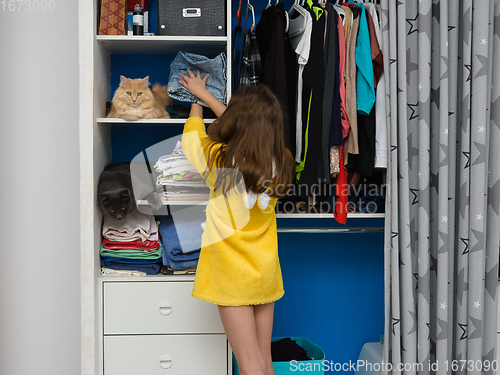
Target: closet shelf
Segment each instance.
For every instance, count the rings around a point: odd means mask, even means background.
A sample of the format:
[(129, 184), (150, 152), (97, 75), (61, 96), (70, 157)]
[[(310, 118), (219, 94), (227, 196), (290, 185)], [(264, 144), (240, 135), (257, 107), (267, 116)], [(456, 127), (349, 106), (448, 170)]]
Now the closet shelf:
[[(299, 218), (320, 219), (334, 219), (333, 214), (329, 213), (277, 213), (275, 218), (282, 219), (295, 219)], [(168, 202), (164, 201), (162, 203), (162, 208), (155, 214), (167, 214), (167, 206), (190, 206), (201, 205), (199, 206), (207, 205), (208, 201), (177, 201), (173, 200)], [(376, 219), (385, 218), (385, 213), (348, 213), (347, 218), (350, 219)], [(138, 206), (149, 207), (150, 206), (146, 199), (137, 201)]]
[[(105, 123), (114, 124), (131, 125), (144, 124), (163, 124), (183, 126), (187, 119), (142, 119), (134, 121), (127, 121), (123, 119), (119, 118), (97, 118), (97, 123), (101, 123), (101, 124)], [(204, 123), (210, 123), (214, 121), (214, 119), (204, 119)]]
[(136, 275), (132, 276), (118, 275), (99, 275), (99, 280), (105, 282), (137, 282), (135, 281), (152, 282), (164, 281), (167, 279), (172, 282), (190, 282), (194, 281), (195, 274), (181, 274), (165, 275), (160, 273), (155, 275)]
[(344, 227), (326, 228), (328, 227), (322, 228), (303, 228), (305, 227), (298, 228), (294, 228), (278, 227), (277, 230), (278, 233), (349, 233), (353, 234), (364, 233), (384, 233), (384, 227)]
[(180, 50), (206, 55), (212, 55), (217, 54), (226, 50), (227, 37), (205, 36), (118, 36), (98, 35), (96, 37), (99, 44), (113, 54), (176, 54)]
[[(186, 206), (203, 205), (207, 205), (208, 201), (184, 201), (180, 200), (178, 201), (172, 200), (167, 202), (163, 201), (162, 202), (162, 208), (159, 209), (161, 210), (166, 207), (169, 206), (180, 206), (178, 205)], [(140, 200), (138, 201), (137, 202), (138, 206), (150, 206), (147, 200)]]
[[(278, 218), (288, 218), (292, 219), (301, 218), (317, 218), (330, 219), (334, 219), (333, 213), (287, 213), (289, 214), (283, 213), (277, 213), (276, 216)], [(356, 218), (357, 219), (368, 219), (385, 218), (385, 213), (348, 213), (347, 218), (350, 219)]]

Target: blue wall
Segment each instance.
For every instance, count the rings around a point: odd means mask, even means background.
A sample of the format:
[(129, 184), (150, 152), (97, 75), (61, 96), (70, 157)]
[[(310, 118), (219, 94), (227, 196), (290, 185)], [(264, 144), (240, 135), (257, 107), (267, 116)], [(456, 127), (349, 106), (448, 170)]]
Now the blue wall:
[[(364, 343), (378, 341), (383, 332), (384, 316), (383, 277), (383, 233), (346, 234), (317, 234), (279, 233), (279, 251), (285, 290), (284, 298), (276, 302), (273, 336), (295, 336), (304, 337), (323, 348), (326, 361), (343, 364), (356, 361)], [(282, 224), (285, 219), (280, 219), (277, 224), (281, 227), (291, 224)]]
[[(275, 304), (274, 336), (303, 336), (324, 349), (326, 358), (330, 362), (343, 364), (356, 361), (364, 343), (378, 341), (384, 330), (383, 233), (347, 234), (314, 234), (280, 233), (278, 238), (280, 259), (284, 281), (285, 295)], [(128, 161), (152, 145), (181, 133), (182, 126), (148, 125), (135, 126), (129, 125), (112, 125), (112, 157), (114, 162)], [(112, 70), (110, 98), (118, 85), (120, 75), (135, 78), (150, 76), (150, 81), (168, 84), (169, 66), (173, 56), (155, 55), (113, 55), (111, 60)], [(278, 219), (279, 227), (322, 226), (341, 226), (333, 219)], [(383, 219), (348, 219), (348, 226), (383, 226)], [(252, 3), (256, 9), (257, 22), (268, 1), (262, 0), (258, 3), (254, 0)], [(239, 2), (233, 0), (233, 25), (236, 25), (236, 10)], [(158, 0), (153, 0), (151, 14), (153, 18), (157, 16), (155, 8)], [(291, 6), (292, 1), (285, 1), (285, 10)], [(243, 18), (247, 3), (243, 1)], [(152, 21), (153, 27), (157, 27), (157, 22)], [(165, 150), (166, 155), (172, 150)]]

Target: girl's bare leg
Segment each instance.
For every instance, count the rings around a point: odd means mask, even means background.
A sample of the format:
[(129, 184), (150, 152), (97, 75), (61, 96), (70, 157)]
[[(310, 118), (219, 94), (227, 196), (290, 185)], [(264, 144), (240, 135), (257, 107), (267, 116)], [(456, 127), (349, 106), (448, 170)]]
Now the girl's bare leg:
[(219, 306), (219, 311), (222, 323), (224, 327), (226, 335), (230, 344), (238, 364), (238, 368), (241, 375), (266, 375), (266, 369), (267, 365), (260, 347), (258, 337), (256, 321), (253, 306)]

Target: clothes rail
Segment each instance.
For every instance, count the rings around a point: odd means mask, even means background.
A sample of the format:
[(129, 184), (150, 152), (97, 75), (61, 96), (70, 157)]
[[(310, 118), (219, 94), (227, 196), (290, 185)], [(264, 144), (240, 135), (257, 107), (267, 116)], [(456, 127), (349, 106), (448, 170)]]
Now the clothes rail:
[(332, 228), (323, 227), (307, 228), (279, 228), (278, 226), (277, 231), (279, 233), (357, 233), (384, 233), (384, 227), (356, 227), (336, 228), (338, 227)]

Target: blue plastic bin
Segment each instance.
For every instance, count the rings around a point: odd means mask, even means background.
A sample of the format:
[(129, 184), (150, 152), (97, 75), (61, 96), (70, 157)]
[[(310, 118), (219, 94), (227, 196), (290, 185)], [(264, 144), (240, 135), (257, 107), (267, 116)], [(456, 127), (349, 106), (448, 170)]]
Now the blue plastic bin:
[[(276, 375), (284, 375), (300, 373), (317, 375), (324, 374), (323, 363), (325, 356), (324, 351), (318, 346), (306, 339), (301, 337), (290, 337), (290, 339), (296, 342), (300, 346), (305, 349), (309, 358), (313, 358), (313, 360), (305, 361), (281, 362), (273, 362), (273, 367)], [(233, 353), (233, 375), (239, 375), (237, 362)], [(273, 337), (271, 341), (274, 342), (282, 339), (285, 337)]]

